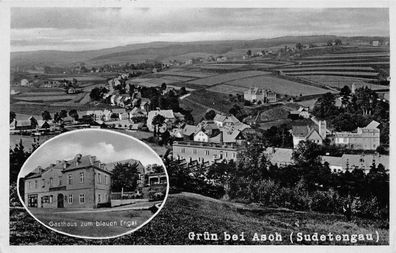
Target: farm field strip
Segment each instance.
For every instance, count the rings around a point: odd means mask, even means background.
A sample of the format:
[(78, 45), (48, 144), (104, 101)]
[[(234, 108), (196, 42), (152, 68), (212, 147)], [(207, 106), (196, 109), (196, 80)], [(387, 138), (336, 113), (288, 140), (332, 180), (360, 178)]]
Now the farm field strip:
[(332, 87), (338, 88), (342, 88), (346, 85), (350, 87), (350, 89), (352, 85), (354, 82), (357, 87), (362, 87), (366, 86), (373, 90), (380, 90), (388, 88), (390, 88), (386, 86), (373, 84), (365, 82), (360, 79), (347, 77), (337, 76), (329, 76), (325, 75), (325, 76), (321, 75), (315, 76), (317, 75), (313, 75), (309, 76), (299, 76), (299, 78), (324, 84), (325, 85)]
[(355, 71), (357, 72), (352, 72), (328, 71), (302, 71), (300, 72), (296, 72), (288, 73), (286, 74), (291, 76), (308, 75), (334, 75), (349, 76), (374, 77), (378, 76), (378, 73), (364, 72)]
[(71, 80), (76, 79), (78, 81), (105, 81), (106, 79), (106, 78), (98, 76), (75, 76), (73, 77), (61, 77), (47, 78), (50, 80), (57, 80), (59, 81), (66, 80), (73, 81)]
[(345, 62), (335, 63), (331, 63), (325, 64), (327, 63), (314, 64), (310, 64), (292, 65), (283, 67), (283, 69), (296, 69), (310, 67), (324, 67), (329, 66), (333, 67), (342, 66), (356, 66), (356, 67), (368, 65), (370, 66), (375, 65), (390, 65), (390, 63), (389, 61), (385, 62), (384, 61), (380, 61), (378, 62)]
[(303, 58), (308, 59), (320, 59), (339, 58), (350, 58), (369, 57), (388, 57), (391, 55), (388, 53), (348, 53), (346, 54), (329, 54), (313, 56), (305, 57)]
[(214, 73), (209, 73), (197, 72), (179, 71), (181, 72), (173, 71), (163, 71), (156, 74), (164, 75), (175, 76), (188, 77), (199, 78), (203, 78), (215, 75)]
[(254, 77), (246, 78), (241, 80), (237, 80), (226, 83), (228, 85), (240, 87), (246, 88), (245, 89), (254, 87), (268, 89), (274, 91), (275, 93), (295, 96), (302, 95), (310, 95), (323, 94), (331, 91), (326, 89), (299, 83), (274, 77), (270, 76), (258, 76)]
[(300, 59), (295, 61), (301, 62), (302, 64), (307, 63), (328, 63), (332, 62), (334, 63), (338, 62), (342, 63), (347, 62), (366, 62), (385, 61), (389, 61), (389, 57), (385, 58), (386, 57), (383, 57), (379, 58), (374, 58), (356, 59), (347, 58), (343, 59), (326, 59), (310, 60)]
[(74, 98), (76, 96), (74, 95), (63, 95), (61, 96), (43, 96), (25, 97), (15, 97), (14, 99), (18, 100), (29, 101), (53, 101), (66, 100), (70, 100)]
[(376, 71), (371, 67), (344, 67), (328, 66), (326, 67), (306, 67), (296, 68), (278, 69), (279, 70), (285, 72), (305, 71), (323, 70), (324, 71), (330, 70), (345, 71), (366, 71), (370, 72), (371, 71)]
[(192, 80), (193, 78), (186, 77), (174, 76), (161, 76), (161, 78), (168, 79), (166, 80), (177, 82), (183, 82)]
[(66, 92), (56, 91), (52, 91), (50, 92), (25, 92), (18, 94), (18, 97), (29, 96), (52, 96), (65, 95)]
[(90, 94), (88, 93), (86, 93), (84, 97), (79, 101), (79, 104), (84, 104), (89, 103), (91, 99), (90, 98)]
[(271, 72), (259, 71), (243, 71), (239, 72), (235, 72), (231, 73), (221, 74), (211, 77), (194, 80), (189, 82), (189, 83), (207, 86), (215, 85), (218, 84), (223, 83), (234, 80), (242, 79), (254, 76), (268, 75)]

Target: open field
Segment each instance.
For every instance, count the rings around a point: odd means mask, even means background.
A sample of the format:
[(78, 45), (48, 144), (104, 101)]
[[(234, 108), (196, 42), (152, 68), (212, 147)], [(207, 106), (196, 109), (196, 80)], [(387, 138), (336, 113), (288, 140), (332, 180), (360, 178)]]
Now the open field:
[(18, 94), (18, 97), (33, 96), (52, 96), (65, 95), (66, 93), (67, 92), (57, 91), (51, 91), (45, 92), (41, 91), (43, 92), (24, 92), (20, 94)]
[(324, 67), (328, 66), (332, 67), (347, 66), (365, 66), (382, 65), (387, 66), (385, 65), (390, 65), (390, 62), (388, 61), (381, 61), (375, 62), (367, 61), (369, 62), (364, 62), (358, 61), (360, 62), (349, 62), (329, 63), (315, 63), (311, 64), (291, 65), (283, 67), (282, 66), (282, 70), (291, 69), (297, 69), (311, 67)]
[(375, 70), (371, 67), (349, 67), (345, 66), (341, 67), (335, 66), (315, 67), (305, 67), (307, 66), (304, 67), (292, 68), (278, 69), (279, 71), (288, 72), (310, 71), (318, 71), (322, 70), (323, 71), (349, 71), (374, 72)]
[(214, 75), (214, 73), (203, 72), (199, 72), (187, 71), (184, 69), (170, 69), (172, 70), (163, 71), (156, 74), (171, 76), (192, 77), (190, 78), (203, 78)]
[[(371, 241), (358, 241), (357, 243), (328, 241), (322, 242), (301, 242), (297, 244), (352, 245), (384, 245), (389, 244), (389, 230), (382, 228), (379, 222), (367, 219), (353, 217), (352, 221), (347, 221), (342, 215), (327, 214), (312, 212), (303, 212), (284, 209), (269, 208), (230, 202), (218, 200), (192, 193), (181, 193), (169, 195), (164, 207), (152, 221), (136, 232), (118, 238), (106, 240), (88, 240), (73, 238), (56, 233), (42, 226), (23, 209), (11, 209), (10, 214), (10, 244), (15, 245), (84, 245), (88, 244), (103, 245), (123, 245), (142, 244), (146, 245), (219, 244), (231, 244), (268, 245), (273, 244), (290, 245), (289, 236), (291, 232), (295, 233), (300, 232), (311, 235), (316, 232), (320, 234), (343, 234), (374, 233), (378, 230), (379, 236), (379, 242)], [(219, 241), (189, 240), (188, 232), (202, 233), (206, 231), (219, 234)], [(254, 233), (263, 234), (273, 234), (276, 232), (280, 233), (283, 239), (279, 242), (261, 241), (252, 241)], [(246, 241), (224, 241), (224, 232), (239, 234), (244, 231)], [(300, 222), (299, 227), (295, 225), (296, 221)]]
[[(323, 94), (332, 91), (312, 86), (299, 83), (266, 75), (268, 76), (260, 76), (252, 77), (234, 81), (228, 82), (225, 84), (232, 86), (241, 87), (241, 89), (245, 90), (248, 88), (256, 87), (259, 88), (269, 89), (279, 94), (284, 94), (292, 96), (307, 95), (319, 94)], [(224, 87), (224, 90), (227, 90), (227, 87)]]
[(373, 90), (377, 90), (388, 89), (390, 88), (387, 86), (373, 84), (363, 81), (365, 79), (361, 79), (353, 77), (336, 76), (326, 75), (309, 75), (307, 76), (298, 76), (298, 78), (304, 79), (322, 84), (328, 86), (336, 88), (342, 88), (345, 86), (349, 86), (347, 87), (351, 88), (353, 83), (355, 83), (356, 87), (358, 88), (366, 86)]
[(241, 71), (239, 72), (235, 72), (217, 75), (215, 76), (199, 79), (188, 82), (190, 83), (200, 85), (209, 86), (227, 82), (229, 81), (241, 79), (256, 76), (266, 75), (270, 74), (270, 72), (260, 71)]
[(14, 97), (15, 100), (32, 101), (41, 101), (46, 102), (53, 101), (70, 100), (76, 97), (74, 96), (76, 95), (60, 95), (56, 96), (21, 96), (23, 97), (18, 96)]
[(194, 79), (189, 77), (173, 76), (162, 76), (160, 77), (169, 81), (176, 82), (182, 82), (191, 80)]
[(320, 55), (305, 57), (305, 59), (314, 59), (327, 58), (325, 59), (334, 58), (350, 58), (369, 57), (389, 57), (390, 54), (386, 52), (367, 52), (365, 53), (352, 53), (328, 54)]
[(349, 58), (329, 59), (318, 59), (314, 60), (304, 59), (299, 59), (298, 62), (304, 64), (310, 63), (311, 64), (333, 63), (343, 63), (352, 62), (356, 63), (373, 62), (383, 62), (389, 60), (389, 56), (388, 58), (384, 57), (379, 57), (381, 58)]
[(71, 80), (75, 79), (80, 82), (85, 81), (104, 81), (107, 79), (105, 78), (100, 76), (94, 75), (90, 75), (88, 76), (69, 76), (61, 77), (47, 78), (50, 80), (58, 80), (60, 81), (65, 79), (66, 80), (73, 81)]
[(329, 75), (346, 76), (350, 76), (355, 77), (353, 76), (360, 77), (377, 77), (378, 75), (378, 73), (366, 72), (355, 71), (351, 72), (345, 71), (346, 72), (340, 71), (303, 71), (299, 72), (292, 72), (287, 74), (291, 76), (310, 75)]

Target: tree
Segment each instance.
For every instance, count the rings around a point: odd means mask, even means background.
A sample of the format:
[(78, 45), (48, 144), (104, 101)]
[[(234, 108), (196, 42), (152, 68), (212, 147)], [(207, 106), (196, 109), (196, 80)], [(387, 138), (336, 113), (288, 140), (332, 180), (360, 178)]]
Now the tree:
[(320, 164), (320, 157), (319, 159), (320, 151), (319, 147), (316, 143), (309, 141), (300, 141), (296, 148), (295, 147), (294, 151), (292, 155), (293, 159), (294, 160), (296, 165), (302, 167), (313, 166), (319, 164)]
[(92, 89), (90, 93), (90, 95), (89, 95), (92, 100), (97, 101), (101, 99), (101, 93), (100, 88), (96, 87)]
[(117, 163), (114, 168), (112, 172), (113, 173), (111, 183), (111, 187), (112, 191), (120, 192), (121, 190), (126, 191), (135, 191), (137, 187), (137, 181), (139, 177), (138, 167), (138, 163), (132, 163), (134, 164), (128, 163)]
[(336, 39), (334, 42), (336, 46), (342, 45), (342, 41), (340, 39)]
[(61, 110), (59, 115), (61, 119), (67, 117), (67, 111), (65, 110)]
[(206, 112), (204, 116), (204, 119), (207, 120), (213, 120), (216, 115), (216, 112), (214, 110), (210, 110)]
[(45, 121), (51, 120), (52, 119), (51, 114), (47, 111), (46, 110), (42, 112), (42, 119)]
[(167, 86), (165, 82), (164, 81), (161, 85), (161, 90), (164, 91), (167, 89)]
[(76, 120), (78, 120), (79, 116), (77, 110), (75, 109), (71, 109), (69, 112), (69, 116)]
[(154, 127), (154, 137), (157, 136), (158, 128), (160, 126), (165, 123), (165, 117), (160, 114), (159, 114), (155, 116), (154, 116), (152, 120), (152, 124)]
[(16, 113), (12, 111), (10, 111), (9, 122), (11, 123), (16, 117)]
[(251, 49), (247, 50), (247, 54), (246, 52), (247, 56), (251, 57), (249, 56), (252, 56), (252, 51), (250, 50)]
[(303, 46), (300, 42), (296, 44), (296, 48), (297, 50), (301, 50), (303, 47)]
[(334, 95), (330, 93), (323, 94), (316, 102), (312, 112), (315, 116), (321, 119), (324, 119), (331, 116), (336, 115), (339, 113), (338, 109), (335, 105), (335, 99)]

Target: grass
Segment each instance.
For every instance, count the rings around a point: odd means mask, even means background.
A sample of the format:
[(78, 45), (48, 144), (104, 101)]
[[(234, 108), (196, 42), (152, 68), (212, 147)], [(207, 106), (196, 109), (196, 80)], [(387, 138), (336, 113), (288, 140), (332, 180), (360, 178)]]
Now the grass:
[(324, 85), (325, 85), (336, 88), (343, 88), (345, 85), (350, 87), (351, 88), (353, 83), (355, 83), (356, 87), (359, 88), (365, 86), (366, 86), (373, 90), (385, 89), (389, 87), (373, 84), (363, 81), (364, 79), (352, 77), (337, 76), (325, 75), (309, 75), (307, 76), (299, 76), (299, 78), (307, 79), (307, 80), (320, 83)]
[(292, 76), (307, 75), (336, 75), (340, 76), (365, 77), (374, 77), (378, 76), (378, 73), (369, 72), (357, 71), (349, 71), (351, 72), (345, 71), (346, 72), (342, 71), (298, 71), (300, 72), (295, 72), (287, 73), (287, 74)]
[(291, 81), (282, 79), (272, 76), (259, 76), (247, 78), (226, 83), (228, 85), (240, 87), (245, 89), (253, 87), (268, 89), (276, 93), (280, 94), (284, 94), (294, 96), (299, 96), (300, 94), (304, 95), (323, 94), (329, 92), (329, 90), (324, 89)]
[(200, 85), (209, 86), (227, 82), (229, 81), (241, 79), (256, 76), (258, 76), (270, 74), (270, 72), (258, 71), (241, 71), (239, 72), (235, 72), (217, 75), (215, 76), (199, 79), (188, 82), (190, 83)]
[[(42, 226), (31, 217), (23, 210), (12, 210), (10, 214), (10, 245), (17, 245), (68, 245), (72, 244), (89, 245), (95, 244), (100, 245), (128, 245), (135, 244), (152, 245), (215, 244), (273, 244), (290, 245), (289, 236), (290, 232), (316, 233), (373, 233), (377, 230), (380, 236), (379, 242), (360, 242), (356, 244), (389, 244), (389, 231), (380, 227), (379, 222), (354, 217), (352, 221), (347, 222), (344, 216), (311, 212), (300, 212), (282, 209), (258, 208), (260, 207), (217, 200), (191, 193), (182, 193), (169, 196), (164, 207), (152, 221), (136, 232), (115, 239), (103, 240), (87, 240), (73, 238), (58, 234)], [(202, 233), (206, 231), (219, 234), (220, 241), (193, 241), (188, 238), (189, 232)], [(282, 242), (255, 242), (251, 240), (254, 233), (263, 234), (275, 233), (279, 232), (282, 236)], [(246, 241), (224, 241), (222, 235), (225, 232), (239, 234), (244, 231)], [(328, 241), (320, 244), (337, 244)], [(313, 242), (305, 244), (318, 244)]]

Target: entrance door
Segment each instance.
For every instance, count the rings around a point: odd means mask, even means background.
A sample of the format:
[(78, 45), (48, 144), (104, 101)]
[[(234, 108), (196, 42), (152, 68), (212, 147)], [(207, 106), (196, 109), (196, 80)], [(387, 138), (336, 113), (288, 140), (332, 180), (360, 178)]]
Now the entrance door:
[(57, 207), (59, 208), (63, 208), (64, 206), (64, 198), (63, 194), (58, 194), (57, 199)]

